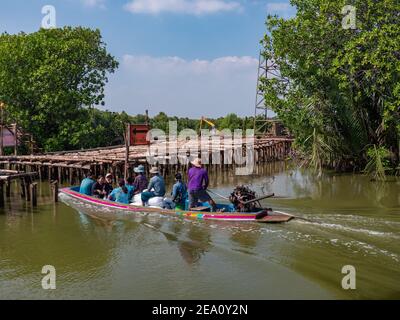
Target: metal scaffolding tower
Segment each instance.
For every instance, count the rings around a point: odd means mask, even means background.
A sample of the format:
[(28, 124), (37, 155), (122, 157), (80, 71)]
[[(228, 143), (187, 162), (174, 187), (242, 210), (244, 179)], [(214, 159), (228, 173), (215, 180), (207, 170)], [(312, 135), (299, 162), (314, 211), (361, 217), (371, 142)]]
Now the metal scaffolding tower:
[(255, 107), (254, 126), (254, 130), (255, 134), (266, 134), (269, 128), (268, 113), (268, 107), (265, 100), (264, 93), (261, 89), (261, 84), (263, 78), (267, 79), (268, 73), (268, 62), (263, 55), (260, 50), (259, 58), (258, 75), (257, 79), (256, 96)]

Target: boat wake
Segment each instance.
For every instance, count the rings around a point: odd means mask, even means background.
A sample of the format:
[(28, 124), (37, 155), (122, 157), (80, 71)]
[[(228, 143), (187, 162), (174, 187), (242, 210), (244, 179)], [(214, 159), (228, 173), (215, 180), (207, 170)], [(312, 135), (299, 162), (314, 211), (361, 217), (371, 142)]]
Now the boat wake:
[[(394, 248), (393, 244), (400, 240), (399, 222), (394, 221), (391, 230), (387, 232), (387, 220), (379, 218), (339, 214), (309, 215), (303, 214), (300, 219), (293, 220), (290, 224), (280, 225), (261, 225), (253, 222), (243, 223), (220, 221), (208, 221), (186, 220), (173, 216), (168, 216), (157, 213), (148, 213), (119, 211), (112, 208), (101, 207), (81, 202), (67, 196), (60, 195), (64, 203), (71, 206), (79, 211), (94, 217), (112, 220), (128, 220), (143, 224), (148, 230), (160, 231), (158, 224), (163, 221), (170, 223), (178, 223), (189, 228), (200, 228), (207, 232), (219, 234), (225, 233), (229, 237), (238, 238), (242, 237), (247, 240), (253, 238), (257, 240), (265, 237), (270, 245), (270, 251), (281, 250), (281, 243), (290, 243), (294, 246), (305, 244), (323, 248), (330, 247), (335, 247), (351, 254), (359, 254), (378, 258), (388, 258), (392, 261), (400, 262), (400, 252)], [(380, 230), (386, 228), (386, 231)]]

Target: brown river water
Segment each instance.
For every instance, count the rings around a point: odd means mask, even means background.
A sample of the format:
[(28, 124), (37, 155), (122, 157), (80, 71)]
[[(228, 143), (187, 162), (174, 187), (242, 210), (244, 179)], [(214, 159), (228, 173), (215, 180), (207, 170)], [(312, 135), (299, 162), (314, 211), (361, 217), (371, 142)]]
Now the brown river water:
[[(235, 184), (247, 184), (260, 194), (274, 193), (280, 197), (264, 201), (265, 206), (297, 215), (308, 220), (297, 219), (285, 224), (274, 224), (192, 221), (152, 214), (133, 213), (128, 216), (103, 208), (100, 217), (98, 208), (64, 197), (55, 205), (51, 200), (49, 186), (45, 181), (39, 185), (39, 203), (37, 208), (33, 208), (19, 197), (17, 184), (11, 199), (7, 199), (6, 208), (0, 210), (0, 299), (244, 299), (400, 299), (400, 180), (394, 178), (388, 183), (371, 182), (363, 175), (325, 173), (320, 179), (309, 171), (293, 169), (290, 164), (278, 162), (258, 168), (254, 176), (233, 176), (232, 172), (211, 174), (211, 189), (227, 196)], [(41, 285), (42, 277), (41, 271), (44, 264), (56, 267), (56, 290), (44, 290)], [(343, 290), (341, 268), (346, 265), (353, 265), (356, 271), (356, 289)]]

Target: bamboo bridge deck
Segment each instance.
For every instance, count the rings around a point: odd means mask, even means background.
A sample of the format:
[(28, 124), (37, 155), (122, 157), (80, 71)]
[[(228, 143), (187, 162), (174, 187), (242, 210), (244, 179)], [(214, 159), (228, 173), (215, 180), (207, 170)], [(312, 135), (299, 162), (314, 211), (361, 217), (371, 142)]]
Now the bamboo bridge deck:
[[(130, 173), (134, 166), (143, 163), (148, 170), (149, 166), (146, 160), (150, 150), (166, 150), (166, 153), (157, 154), (156, 159), (163, 173), (167, 174), (171, 169), (184, 170), (188, 163), (189, 156), (199, 156), (203, 153), (203, 158), (209, 156), (211, 161), (212, 156), (219, 153), (222, 160), (220, 164), (206, 164), (210, 169), (217, 168), (224, 169), (235, 165), (231, 162), (223, 159), (227, 151), (234, 152), (238, 150), (243, 150), (249, 141), (232, 139), (228, 146), (224, 145), (223, 141), (219, 144), (206, 143), (204, 147), (200, 144), (198, 148), (195, 142), (178, 140), (175, 145), (179, 151), (179, 163), (170, 163), (171, 156), (168, 152), (170, 145), (169, 141), (159, 142), (155, 141), (150, 146), (129, 146), (129, 157), (125, 146), (106, 147), (93, 149), (17, 156), (0, 156), (0, 168), (22, 172), (36, 172), (40, 179), (46, 178), (50, 180), (67, 181), (71, 184), (83, 177), (85, 171), (90, 170), (96, 175), (111, 172), (118, 178), (123, 176), (126, 162), (128, 164), (128, 169)], [(285, 137), (262, 137), (254, 140), (254, 155), (255, 163), (260, 163), (286, 159), (291, 149), (292, 139)]]

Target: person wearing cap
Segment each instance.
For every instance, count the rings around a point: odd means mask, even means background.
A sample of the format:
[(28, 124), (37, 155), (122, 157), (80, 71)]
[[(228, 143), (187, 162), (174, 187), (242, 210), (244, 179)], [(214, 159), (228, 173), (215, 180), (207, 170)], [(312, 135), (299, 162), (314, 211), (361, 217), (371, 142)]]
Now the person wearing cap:
[(185, 210), (185, 206), (187, 197), (187, 188), (186, 184), (182, 181), (182, 174), (178, 172), (175, 176), (175, 184), (173, 185), (172, 196), (172, 200), (175, 205), (175, 209), (181, 210)]
[(92, 189), (93, 185), (95, 182), (92, 178), (92, 173), (93, 172), (89, 171), (86, 176), (82, 181), (80, 187), (79, 192), (86, 195), (91, 196), (92, 194)]
[(208, 202), (212, 208), (213, 211), (216, 211), (216, 204), (214, 200), (210, 196), (206, 190), (207, 190), (209, 183), (209, 179), (208, 175), (207, 170), (202, 167), (201, 159), (197, 158), (191, 162), (192, 166), (188, 172), (188, 180), (189, 202), (189, 208), (194, 208), (198, 206), (198, 201), (204, 202)]
[(147, 187), (148, 185), (148, 181), (145, 175), (145, 169), (143, 165), (139, 165), (139, 166), (134, 168), (134, 172), (136, 175), (136, 176), (133, 183), (134, 189), (134, 195), (142, 193)]
[(112, 173), (108, 173), (105, 178), (105, 181), (106, 179), (104, 187), (105, 195), (107, 198), (109, 194), (113, 191), (113, 187), (112, 185), (113, 181), (113, 177)]
[(143, 207), (151, 198), (156, 197), (164, 197), (166, 191), (165, 188), (165, 183), (163, 178), (159, 173), (158, 167), (154, 167), (150, 170), (150, 174), (153, 175), (149, 182), (147, 189), (147, 191), (142, 192), (141, 196)]

